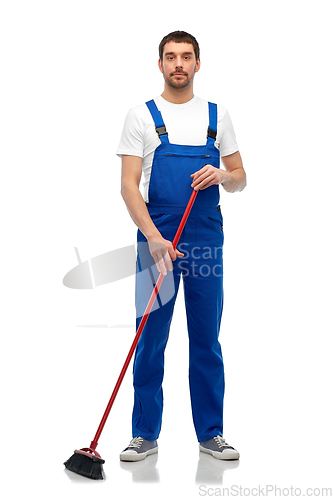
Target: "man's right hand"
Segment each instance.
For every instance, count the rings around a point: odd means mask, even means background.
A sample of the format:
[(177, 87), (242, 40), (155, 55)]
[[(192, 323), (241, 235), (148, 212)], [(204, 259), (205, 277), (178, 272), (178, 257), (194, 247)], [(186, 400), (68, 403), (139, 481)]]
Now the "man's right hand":
[(156, 237), (151, 240), (148, 240), (149, 248), (151, 254), (156, 264), (158, 271), (166, 276), (168, 268), (171, 272), (173, 270), (173, 266), (172, 261), (175, 261), (177, 257), (182, 257), (185, 255), (178, 250), (179, 249), (174, 249), (171, 241), (164, 239), (162, 236), (157, 238)]

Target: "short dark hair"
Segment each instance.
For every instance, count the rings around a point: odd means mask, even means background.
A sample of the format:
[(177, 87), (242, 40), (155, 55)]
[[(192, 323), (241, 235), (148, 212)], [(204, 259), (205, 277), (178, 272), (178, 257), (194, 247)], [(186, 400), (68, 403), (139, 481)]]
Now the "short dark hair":
[(183, 31), (175, 31), (170, 33), (163, 38), (160, 43), (159, 48), (159, 58), (163, 61), (163, 52), (165, 44), (171, 41), (178, 43), (188, 43), (192, 44), (195, 55), (197, 61), (200, 56), (200, 52), (199, 45), (195, 37), (188, 33)]

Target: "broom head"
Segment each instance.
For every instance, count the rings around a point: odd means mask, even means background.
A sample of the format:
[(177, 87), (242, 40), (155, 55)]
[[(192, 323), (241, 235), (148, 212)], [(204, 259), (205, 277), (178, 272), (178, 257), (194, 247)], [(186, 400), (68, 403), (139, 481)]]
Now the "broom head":
[(65, 467), (69, 470), (73, 472), (88, 478), (93, 479), (105, 479), (105, 473), (104, 475), (103, 465), (105, 462), (96, 451), (90, 448), (84, 448), (79, 450), (75, 450), (74, 454), (64, 463)]

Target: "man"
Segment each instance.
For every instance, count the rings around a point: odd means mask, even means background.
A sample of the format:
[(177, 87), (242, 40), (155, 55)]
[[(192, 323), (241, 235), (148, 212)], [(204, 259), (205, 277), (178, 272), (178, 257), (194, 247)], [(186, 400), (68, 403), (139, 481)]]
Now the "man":
[[(158, 450), (157, 441), (161, 427), (163, 404), (162, 384), (164, 368), (164, 350), (167, 342), (172, 315), (181, 277), (183, 281), (189, 340), (189, 379), (193, 419), (200, 450), (219, 459), (239, 459), (239, 452), (225, 442), (223, 435), (224, 368), (220, 344), (218, 340), (223, 301), (222, 247), (223, 243), (223, 221), (219, 204), (219, 184), (228, 192), (242, 191), (246, 184), (246, 178), (231, 121), (226, 109), (199, 98), (193, 94), (194, 75), (200, 68), (199, 46), (195, 38), (186, 32), (178, 31), (165, 36), (160, 43), (158, 65), (165, 82), (162, 95), (128, 112), (117, 154), (122, 157), (122, 195), (132, 219), (138, 227), (138, 251), (136, 285), (137, 327), (147, 304), (151, 290), (147, 293), (147, 282), (143, 277), (145, 269), (155, 282), (160, 271), (165, 277), (160, 290), (159, 303), (149, 317), (137, 347), (133, 366), (134, 404), (132, 419), (132, 439), (129, 445), (120, 455), (120, 459), (126, 461), (142, 460)], [(193, 189), (198, 193), (177, 248), (173, 249), (172, 242)], [(144, 173), (143, 196), (138, 188)], [(220, 156), (226, 170), (220, 169)]]

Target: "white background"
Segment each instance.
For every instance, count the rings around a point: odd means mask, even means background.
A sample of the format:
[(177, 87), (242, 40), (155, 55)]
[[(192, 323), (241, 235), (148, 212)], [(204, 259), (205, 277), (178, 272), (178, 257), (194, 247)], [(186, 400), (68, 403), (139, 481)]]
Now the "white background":
[[(169, 2), (53, 1), (10, 1), (2, 1), (0, 13), (1, 79), (1, 260), (2, 264), (1, 361), (1, 487), (9, 499), (32, 495), (36, 498), (131, 498), (139, 492), (147, 498), (199, 497), (211, 487), (248, 488), (269, 485), (285, 488), (332, 487), (332, 391), (331, 303), (332, 291), (332, 162), (331, 151), (332, 123), (331, 5), (329, 1), (215, 1)], [(226, 370), (225, 439), (241, 452), (239, 464), (226, 464), (207, 456), (200, 457), (191, 418), (187, 374), (187, 337), (183, 299), (180, 294), (166, 353), (165, 408), (159, 454), (145, 463), (123, 466), (117, 457), (131, 437), (132, 392), (130, 366), (97, 448), (105, 460), (106, 482), (93, 482), (64, 471), (63, 463), (76, 448), (89, 447), (135, 333), (134, 277), (90, 290), (70, 290), (61, 283), (64, 276), (77, 262), (74, 246), (79, 250), (82, 261), (134, 242), (137, 233), (120, 195), (120, 160), (115, 154), (126, 113), (131, 106), (145, 102), (163, 91), (163, 79), (157, 67), (158, 45), (164, 35), (178, 29), (192, 33), (200, 41), (202, 66), (195, 78), (195, 94), (223, 105), (230, 111), (249, 184), (241, 194), (221, 193), (225, 235), (225, 304), (221, 335)]]

